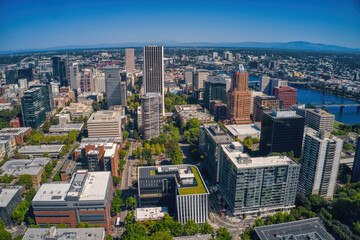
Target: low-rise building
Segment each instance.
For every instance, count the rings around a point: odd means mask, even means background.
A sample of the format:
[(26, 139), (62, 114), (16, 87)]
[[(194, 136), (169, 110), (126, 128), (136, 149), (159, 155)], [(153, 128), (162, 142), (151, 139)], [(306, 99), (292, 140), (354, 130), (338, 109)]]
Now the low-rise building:
[(74, 131), (81, 132), (82, 128), (84, 124), (82, 123), (68, 123), (70, 124), (58, 125), (54, 125), (50, 127), (49, 132), (52, 133), (68, 134), (70, 131)]
[(113, 137), (121, 137), (122, 135), (121, 123), (123, 117), (120, 111), (99, 111), (94, 113), (93, 113), (88, 120), (87, 124), (88, 126), (88, 136), (92, 138)]
[(166, 207), (151, 207), (147, 208), (136, 208), (135, 215), (135, 221), (155, 220), (159, 220), (163, 218), (166, 212), (167, 214), (168, 212), (168, 208)]
[(0, 220), (4, 223), (6, 227), (11, 227), (12, 224), (13, 226), (13, 222), (11, 216), (16, 207), (21, 203), (22, 199), (19, 188), (6, 188), (0, 187)]
[(43, 171), (44, 173), (45, 165), (51, 161), (49, 158), (36, 158), (34, 159), (12, 159), (8, 161), (0, 168), (1, 176), (4, 176), (6, 173), (8, 176), (12, 176), (18, 179), (21, 175), (28, 174), (32, 176), (34, 185), (39, 186), (41, 182)]
[(197, 118), (200, 122), (201, 124), (206, 123), (213, 122), (214, 120), (213, 116), (203, 109), (200, 105), (196, 104), (190, 104), (186, 105), (176, 105), (175, 108), (176, 113), (179, 115), (182, 124), (185, 124), (193, 118)]
[(89, 172), (86, 170), (79, 170), (74, 175), (70, 183), (63, 182), (53, 183), (46, 183), (42, 185), (32, 201), (36, 223), (42, 227), (44, 227), (48, 224), (53, 226), (62, 223), (74, 228), (80, 222), (103, 226), (106, 231), (110, 230), (111, 222), (111, 217), (110, 213), (111, 209), (112, 189), (112, 180), (110, 172)]
[(170, 212), (176, 212), (177, 220), (182, 223), (184, 223), (191, 219), (198, 223), (203, 223), (207, 221), (208, 217), (208, 198), (209, 192), (199, 171), (194, 165), (182, 165), (161, 166), (153, 167), (138, 167), (138, 184), (139, 206), (144, 207), (168, 206)]
[(30, 135), (32, 129), (29, 127), (22, 127), (18, 128), (4, 128), (0, 130), (0, 137), (9, 136), (14, 136), (16, 141), (16, 144), (19, 144), (23, 143), (25, 134), (26, 135)]
[(321, 218), (315, 217), (317, 218), (312, 218), (308, 219), (289, 222), (285, 223), (275, 224), (264, 226), (256, 227), (254, 228), (256, 236), (256, 239), (261, 240), (274, 240), (285, 239), (298, 240), (307, 239), (336, 240), (329, 232), (328, 233), (324, 224), (320, 219)]
[(242, 142), (246, 137), (250, 137), (260, 139), (261, 130), (260, 132), (261, 127), (260, 124), (256, 123), (255, 124), (251, 124), (235, 125), (225, 125), (225, 127), (227, 130), (230, 136), (240, 139)]
[(86, 118), (84, 117), (89, 117), (93, 111), (93, 110), (92, 106), (89, 106), (82, 103), (71, 103), (70, 105), (62, 109), (61, 113), (70, 113), (72, 119), (77, 118), (82, 118), (80, 117)]
[(76, 162), (71, 160), (67, 160), (61, 169), (60, 173), (60, 177), (61, 181), (70, 181), (73, 175), (76, 170)]
[(28, 228), (25, 233), (22, 239), (25, 240), (63, 240), (105, 240), (105, 228), (60, 228), (52, 227), (50, 228)]
[(14, 150), (15, 150), (16, 146), (16, 141), (14, 136), (0, 136), (0, 145), (3, 145), (5, 150), (5, 154), (9, 154), (8, 155)]
[(18, 153), (23, 154), (29, 157), (40, 157), (45, 153), (49, 153), (49, 155), (53, 158), (57, 158), (62, 150), (64, 145), (26, 145), (28, 146), (24, 146), (19, 149)]

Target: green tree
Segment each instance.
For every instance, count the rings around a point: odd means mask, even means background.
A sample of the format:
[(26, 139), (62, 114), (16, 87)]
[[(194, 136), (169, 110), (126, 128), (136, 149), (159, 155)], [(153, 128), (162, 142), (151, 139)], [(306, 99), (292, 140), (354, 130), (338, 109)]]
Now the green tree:
[(176, 165), (183, 164), (183, 155), (181, 150), (179, 146), (180, 145), (175, 145), (170, 154), (171, 158), (171, 164)]
[(50, 154), (46, 152), (45, 151), (42, 155), (42, 157), (51, 158)]
[(121, 179), (120, 177), (113, 176), (113, 182), (115, 185), (116, 186), (120, 183)]
[(19, 184), (24, 185), (25, 185), (26, 190), (27, 189), (31, 189), (29, 188), (33, 187), (34, 183), (33, 185), (33, 180), (32, 176), (28, 174), (23, 174), (25, 175), (21, 175), (18, 181)]
[(134, 157), (135, 158), (136, 158), (138, 157), (138, 153), (135, 149), (134, 151), (133, 149), (132, 154)]
[(45, 133), (48, 133), (50, 129), (51, 125), (50, 122), (47, 121), (43, 124), (42, 129)]
[(125, 223), (130, 224), (134, 221), (135, 217), (135, 215), (134, 217), (135, 213), (132, 209), (132, 211), (128, 212), (124, 220)]
[(185, 223), (184, 228), (184, 235), (187, 236), (191, 236), (196, 234), (199, 233), (200, 230), (199, 225), (196, 224), (194, 220), (189, 220)]
[(199, 128), (200, 124), (200, 122), (197, 118), (194, 118), (190, 119), (188, 123), (186, 125), (186, 129), (197, 128)]
[(214, 229), (213, 228), (209, 223), (206, 222), (200, 225), (200, 233), (203, 234), (212, 234), (214, 233)]
[(169, 232), (165, 232), (159, 231), (161, 232), (156, 232), (152, 234), (151, 233), (150, 240), (160, 240), (158, 239), (165, 240), (172, 240), (173, 238)]
[(56, 228), (71, 228), (67, 225), (68, 224), (62, 223), (55, 225)]
[(129, 132), (125, 130), (123, 134), (123, 139), (126, 140), (129, 136)]
[(0, 240), (12, 240), (12, 236), (9, 232), (4, 229), (0, 229)]
[(216, 232), (216, 239), (219, 240), (231, 240), (233, 239), (231, 234), (228, 232), (227, 228), (219, 228)]
[(126, 203), (125, 201), (126, 207), (133, 209), (135, 209), (137, 206), (137, 202), (135, 198), (133, 197), (129, 197), (128, 199), (127, 197)]
[(108, 234), (108, 235), (105, 236), (105, 240), (113, 240), (113, 237), (112, 236)]
[(127, 153), (127, 151), (125, 150), (121, 150), (120, 153), (120, 158), (123, 159), (126, 157)]

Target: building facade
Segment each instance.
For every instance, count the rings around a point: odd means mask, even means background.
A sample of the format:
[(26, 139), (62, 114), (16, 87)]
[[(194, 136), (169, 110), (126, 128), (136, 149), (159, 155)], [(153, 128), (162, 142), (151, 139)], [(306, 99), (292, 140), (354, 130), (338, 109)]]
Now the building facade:
[(53, 100), (52, 89), (50, 85), (42, 84), (35, 84), (30, 87), (30, 89), (36, 88), (40, 88), (44, 97), (45, 104), (45, 108), (46, 112), (51, 112), (53, 110), (54, 106)]
[(274, 152), (281, 153), (285, 152), (288, 153), (292, 151), (294, 153), (294, 157), (299, 158), (301, 155), (302, 146), (304, 131), (304, 124), (305, 120), (302, 116), (297, 115), (295, 111), (278, 111), (272, 110), (272, 112), (265, 112), (263, 116), (261, 128), (260, 148), (260, 152), (264, 155)]
[(208, 217), (208, 198), (209, 192), (203, 179), (196, 166), (183, 164), (185, 165), (157, 166), (159, 167), (138, 167), (138, 184), (139, 206), (143, 207), (164, 206), (168, 206), (169, 212), (174, 214), (180, 223), (185, 223), (189, 220), (193, 220), (197, 223), (203, 223), (207, 221)]
[(280, 210), (284, 211), (288, 211), (295, 206), (295, 200), (300, 168), (300, 164), (288, 157), (282, 156), (262, 157), (252, 158), (240, 151), (238, 142), (226, 145), (222, 145), (220, 175), (219, 184), (219, 188), (225, 200), (228, 205), (228, 209), (235, 215), (246, 214), (256, 216), (259, 212), (262, 214), (273, 214)]
[(199, 147), (201, 151), (204, 155), (204, 161), (206, 165), (209, 175), (211, 178), (212, 182), (216, 183), (219, 181), (219, 177), (220, 157), (221, 145), (230, 143), (234, 140), (217, 124), (205, 124), (200, 126), (199, 139)]
[(88, 126), (88, 136), (91, 138), (114, 137), (121, 137), (122, 135), (122, 127), (121, 129), (122, 117), (123, 117), (121, 111), (99, 111), (94, 113), (93, 113), (88, 120), (87, 124)]
[(164, 116), (164, 112), (165, 114), (164, 107), (164, 63), (163, 58), (164, 56), (163, 47), (159, 46), (148, 46), (144, 48), (144, 67), (143, 80), (145, 93), (159, 93), (162, 99), (162, 103), (161, 105), (162, 109), (161, 111)]
[(95, 85), (93, 73), (90, 69), (84, 69), (81, 71), (80, 78), (80, 88), (82, 92), (94, 92), (95, 90)]
[(104, 68), (105, 72), (105, 77), (106, 93), (108, 108), (112, 106), (121, 105), (121, 87), (120, 70), (119, 66), (108, 66)]
[(227, 118), (230, 122), (230, 124), (248, 124), (252, 122), (250, 118), (250, 113), (251, 93), (248, 89), (248, 72), (245, 72), (243, 65), (239, 65), (232, 74), (231, 86), (227, 96)]
[(283, 101), (280, 99), (274, 96), (269, 96), (265, 95), (263, 96), (257, 96), (254, 98), (253, 113), (253, 118), (254, 122), (261, 122), (262, 120), (264, 111), (268, 111), (274, 109), (281, 109), (283, 105)]
[(41, 88), (34, 88), (25, 92), (23, 97), (21, 99), (21, 106), (22, 110), (23, 122), (24, 126), (33, 128), (34, 129), (38, 129), (46, 120), (46, 105), (47, 99), (45, 99), (45, 97)]
[(52, 226), (62, 223), (67, 225), (70, 227), (75, 228), (78, 223), (89, 223), (94, 225), (98, 225), (105, 228), (106, 231), (110, 230), (111, 224), (111, 211), (112, 189), (112, 180), (110, 172), (89, 172), (86, 170), (79, 170), (74, 175), (70, 183), (60, 182), (62, 183), (46, 183), (42, 185), (32, 201), (32, 205), (34, 212), (36, 224), (45, 227), (48, 223)]
[(274, 96), (278, 97), (279, 99), (283, 100), (283, 106), (281, 106), (285, 109), (288, 109), (295, 105), (296, 104), (297, 90), (298, 89), (287, 86), (282, 86), (278, 87), (274, 87), (273, 89), (273, 92)]
[(209, 76), (207, 80), (207, 81), (204, 82), (204, 105), (209, 109), (211, 100), (221, 100), (225, 105), (227, 102), (227, 90), (229, 90), (230, 86), (229, 86), (230, 81), (224, 77), (220, 76)]
[(305, 124), (309, 127), (317, 131), (329, 131), (329, 132), (333, 131), (334, 127), (335, 116), (332, 114), (320, 109), (307, 109), (306, 112)]
[(340, 157), (343, 144), (343, 140), (334, 136), (331, 136), (330, 132), (320, 131), (322, 132), (311, 131), (313, 132), (307, 132), (305, 136), (304, 147), (304, 151), (302, 157), (302, 164), (299, 185), (299, 191), (305, 194), (317, 194), (327, 199), (332, 200), (336, 185), (336, 184), (340, 161)]
[(352, 171), (351, 182), (356, 183), (356, 182), (360, 182), (360, 136), (358, 136), (354, 159)]
[(146, 139), (150, 139), (156, 137), (158, 137), (162, 132), (163, 134), (163, 111), (162, 113), (163, 105), (162, 97), (160, 93), (145, 93), (141, 98), (142, 122), (143, 134), (143, 138)]
[(125, 70), (131, 73), (135, 73), (135, 58), (134, 49), (130, 48), (132, 49), (125, 49)]

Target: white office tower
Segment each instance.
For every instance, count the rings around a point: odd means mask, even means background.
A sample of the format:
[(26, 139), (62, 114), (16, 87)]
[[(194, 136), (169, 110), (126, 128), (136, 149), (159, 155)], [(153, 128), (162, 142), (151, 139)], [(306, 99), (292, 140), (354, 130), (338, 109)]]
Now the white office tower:
[(163, 117), (162, 108), (163, 110), (162, 101), (162, 96), (158, 93), (147, 93), (143, 95), (142, 95), (141, 99), (142, 119), (143, 135), (144, 139), (149, 139), (157, 137), (162, 133), (163, 133)]
[(20, 89), (25, 90), (27, 90), (27, 79), (26, 78), (22, 78), (18, 80), (18, 84)]
[(105, 77), (106, 93), (108, 108), (113, 107), (111, 106), (121, 105), (121, 83), (120, 70), (119, 66), (108, 66), (104, 68), (105, 72)]
[(134, 73), (135, 71), (135, 60), (134, 49), (125, 49), (125, 59), (126, 63), (125, 66), (125, 70), (131, 73)]
[(305, 194), (317, 194), (327, 199), (332, 199), (335, 189), (339, 166), (341, 153), (343, 144), (343, 140), (332, 135), (328, 132), (322, 131), (320, 133), (309, 129), (305, 136), (304, 148), (301, 166), (300, 176), (299, 191)]
[(161, 104), (163, 115), (165, 114), (164, 107), (164, 60), (163, 62), (164, 55), (162, 46), (148, 46), (144, 48), (144, 67), (143, 78), (145, 94), (148, 93), (160, 93), (162, 98), (162, 104)]
[(188, 85), (192, 85), (194, 74), (194, 68), (190, 66), (189, 66), (185, 68), (184, 75), (184, 79), (186, 84)]
[(270, 77), (268, 76), (262, 76), (260, 79), (260, 92), (261, 92), (265, 94), (270, 95), (271, 91), (271, 86)]
[(68, 70), (67, 72), (69, 76), (68, 75), (68, 79), (70, 79), (70, 85), (71, 89), (78, 89), (80, 86), (80, 79), (79, 68), (78, 63), (70, 63), (68, 66)]

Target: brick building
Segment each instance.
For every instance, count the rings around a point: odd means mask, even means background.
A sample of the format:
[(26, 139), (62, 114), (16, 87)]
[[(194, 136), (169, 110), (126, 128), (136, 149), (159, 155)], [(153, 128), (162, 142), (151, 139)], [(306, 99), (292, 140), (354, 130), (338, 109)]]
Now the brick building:
[(296, 104), (297, 90), (298, 89), (294, 88), (287, 86), (282, 86), (278, 87), (274, 87), (273, 90), (273, 95), (283, 100), (283, 107), (284, 109), (288, 109), (294, 105)]
[(264, 110), (265, 111), (275, 109), (281, 109), (283, 100), (280, 99), (274, 96), (269, 96), (266, 95), (262, 96), (256, 96), (254, 100), (253, 113), (253, 118), (254, 122), (261, 122), (262, 120)]
[(245, 72), (243, 65), (239, 65), (232, 74), (231, 86), (228, 92), (227, 101), (227, 117), (231, 124), (248, 124), (252, 122), (250, 118), (251, 93), (248, 89), (248, 72)]
[(32, 201), (36, 223), (42, 227), (48, 224), (53, 226), (58, 224), (63, 223), (73, 228), (80, 222), (93, 224), (94, 225), (99, 225), (109, 232), (111, 225), (111, 217), (110, 213), (111, 209), (112, 189), (112, 180), (110, 172), (89, 172), (86, 170), (81, 170), (75, 173), (70, 183), (46, 183), (42, 185)]

